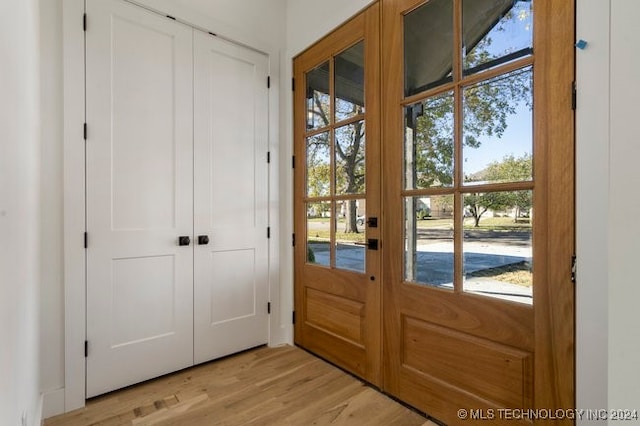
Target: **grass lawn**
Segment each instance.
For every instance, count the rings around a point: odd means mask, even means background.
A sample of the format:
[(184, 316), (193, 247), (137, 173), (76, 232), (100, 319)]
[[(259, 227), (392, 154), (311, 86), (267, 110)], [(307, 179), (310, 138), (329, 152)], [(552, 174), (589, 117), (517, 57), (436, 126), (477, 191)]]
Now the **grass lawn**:
[(492, 268), (481, 270), (467, 274), (467, 277), (479, 277), (490, 278), (497, 281), (505, 282), (519, 285), (527, 287), (532, 287), (532, 275), (529, 264), (526, 261), (508, 265), (500, 267)]

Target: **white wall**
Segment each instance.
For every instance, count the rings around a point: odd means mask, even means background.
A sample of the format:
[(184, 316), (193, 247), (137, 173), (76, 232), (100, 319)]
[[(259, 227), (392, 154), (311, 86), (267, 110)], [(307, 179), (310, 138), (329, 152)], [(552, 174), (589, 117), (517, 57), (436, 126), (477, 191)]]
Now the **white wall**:
[(40, 369), (41, 391), (47, 395), (45, 399), (44, 415), (53, 414), (52, 407), (61, 404), (62, 392), (64, 385), (64, 306), (63, 201), (62, 197), (63, 183), (62, 171), (63, 167), (62, 152), (63, 145), (62, 50), (62, 0), (40, 0), (40, 38), (42, 67), (40, 71), (41, 121), (41, 180), (40, 197), (43, 213), (41, 217), (41, 244), (40, 248), (41, 266), (40, 314)]
[(38, 372), (38, 350), (39, 228), (39, 122), (38, 5), (36, 0), (24, 0), (0, 3), (0, 193), (0, 425), (39, 425), (40, 402)]
[(640, 283), (638, 266), (640, 258), (640, 224), (637, 219), (640, 212), (640, 199), (637, 194), (640, 177), (640, 129), (638, 125), (640, 90), (638, 79), (640, 72), (640, 58), (636, 52), (640, 42), (637, 19), (640, 15), (640, 3), (636, 0), (611, 0), (610, 38), (611, 71), (610, 80), (610, 139), (609, 162), (610, 166), (609, 183), (609, 270), (608, 373), (608, 400), (610, 409), (640, 409), (640, 334), (637, 330), (640, 323)]
[[(640, 88), (636, 83), (640, 70), (640, 58), (635, 53), (640, 40), (636, 19), (640, 12), (640, 3), (635, 0), (578, 0), (577, 37), (588, 41), (587, 49), (577, 52), (578, 101), (577, 106), (577, 237), (578, 263), (577, 306), (577, 406), (586, 409), (638, 409), (640, 398), (640, 334), (636, 332), (640, 319), (640, 288), (637, 276), (638, 254), (640, 250), (640, 225), (636, 218), (640, 208), (640, 200), (635, 195), (640, 179), (640, 169), (636, 161), (640, 156), (640, 132), (637, 125), (640, 94)], [(596, 423), (583, 421), (579, 424)]]
[(609, 0), (577, 0), (577, 38), (589, 41), (586, 50), (576, 50), (577, 85), (578, 89), (576, 117), (576, 131), (577, 193), (576, 206), (577, 246), (576, 322), (576, 407), (587, 409), (607, 408), (608, 330), (608, 309), (609, 261), (608, 257), (609, 207), (609, 119)]

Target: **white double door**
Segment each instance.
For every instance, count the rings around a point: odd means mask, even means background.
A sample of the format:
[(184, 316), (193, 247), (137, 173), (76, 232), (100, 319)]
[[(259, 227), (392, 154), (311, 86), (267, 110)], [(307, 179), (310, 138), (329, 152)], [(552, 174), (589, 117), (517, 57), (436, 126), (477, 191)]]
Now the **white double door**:
[(87, 398), (267, 342), (268, 334), (268, 187), (267, 142), (268, 90), (266, 85), (269, 59), (262, 54), (224, 41), (120, 0), (87, 0), (86, 65), (86, 113), (89, 133), (86, 144), (87, 302)]

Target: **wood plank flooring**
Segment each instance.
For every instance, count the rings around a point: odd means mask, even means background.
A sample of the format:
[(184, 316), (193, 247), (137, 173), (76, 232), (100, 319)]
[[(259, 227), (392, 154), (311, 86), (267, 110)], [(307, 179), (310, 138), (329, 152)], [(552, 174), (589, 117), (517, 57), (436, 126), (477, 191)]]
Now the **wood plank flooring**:
[(90, 400), (85, 408), (45, 420), (45, 426), (80, 426), (95, 425), (106, 426), (129, 425), (284, 425), (367, 425), (429, 426), (435, 424), (326, 362), (298, 348), (284, 346), (276, 348), (263, 347), (166, 376)]

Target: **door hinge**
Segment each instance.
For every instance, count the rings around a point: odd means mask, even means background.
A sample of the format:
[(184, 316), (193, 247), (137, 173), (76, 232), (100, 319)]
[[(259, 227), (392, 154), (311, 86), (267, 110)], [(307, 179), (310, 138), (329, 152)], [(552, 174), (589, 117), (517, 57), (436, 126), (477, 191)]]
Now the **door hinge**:
[(88, 136), (88, 127), (86, 122), (84, 123), (83, 124), (83, 137), (85, 141), (87, 140)]
[(270, 76), (268, 76), (267, 79), (267, 88), (270, 88)]
[(293, 233), (292, 236), (292, 246), (295, 247), (296, 240), (295, 237), (295, 233)]
[(89, 347), (88, 342), (89, 341), (85, 340), (84, 345), (84, 354), (85, 358), (88, 357), (88, 349)]
[(296, 313), (294, 310), (292, 313), (292, 324), (294, 324), (295, 326), (296, 320)]
[(271, 302), (268, 302), (267, 305), (267, 313), (270, 314), (271, 314)]
[(267, 163), (270, 164), (271, 160), (270, 150), (269, 152), (268, 150), (267, 155)]
[(270, 231), (270, 227), (267, 227), (267, 238), (270, 239), (271, 232)]
[(176, 18), (170, 15), (166, 15), (166, 18), (168, 18), (172, 20), (176, 21)]
[(84, 248), (87, 249), (88, 247), (88, 233), (86, 232), (84, 232)]
[(577, 262), (576, 255), (573, 255), (571, 259), (571, 280), (574, 284), (576, 282), (577, 264)]
[(575, 81), (573, 81), (572, 84), (572, 110), (576, 110), (577, 104), (577, 86)]
[(292, 78), (292, 91), (295, 91), (295, 78)]
[(83, 31), (85, 31), (86, 33), (87, 27), (87, 15), (85, 12), (83, 15)]
[(292, 168), (295, 169), (295, 156), (296, 155), (292, 156)]

